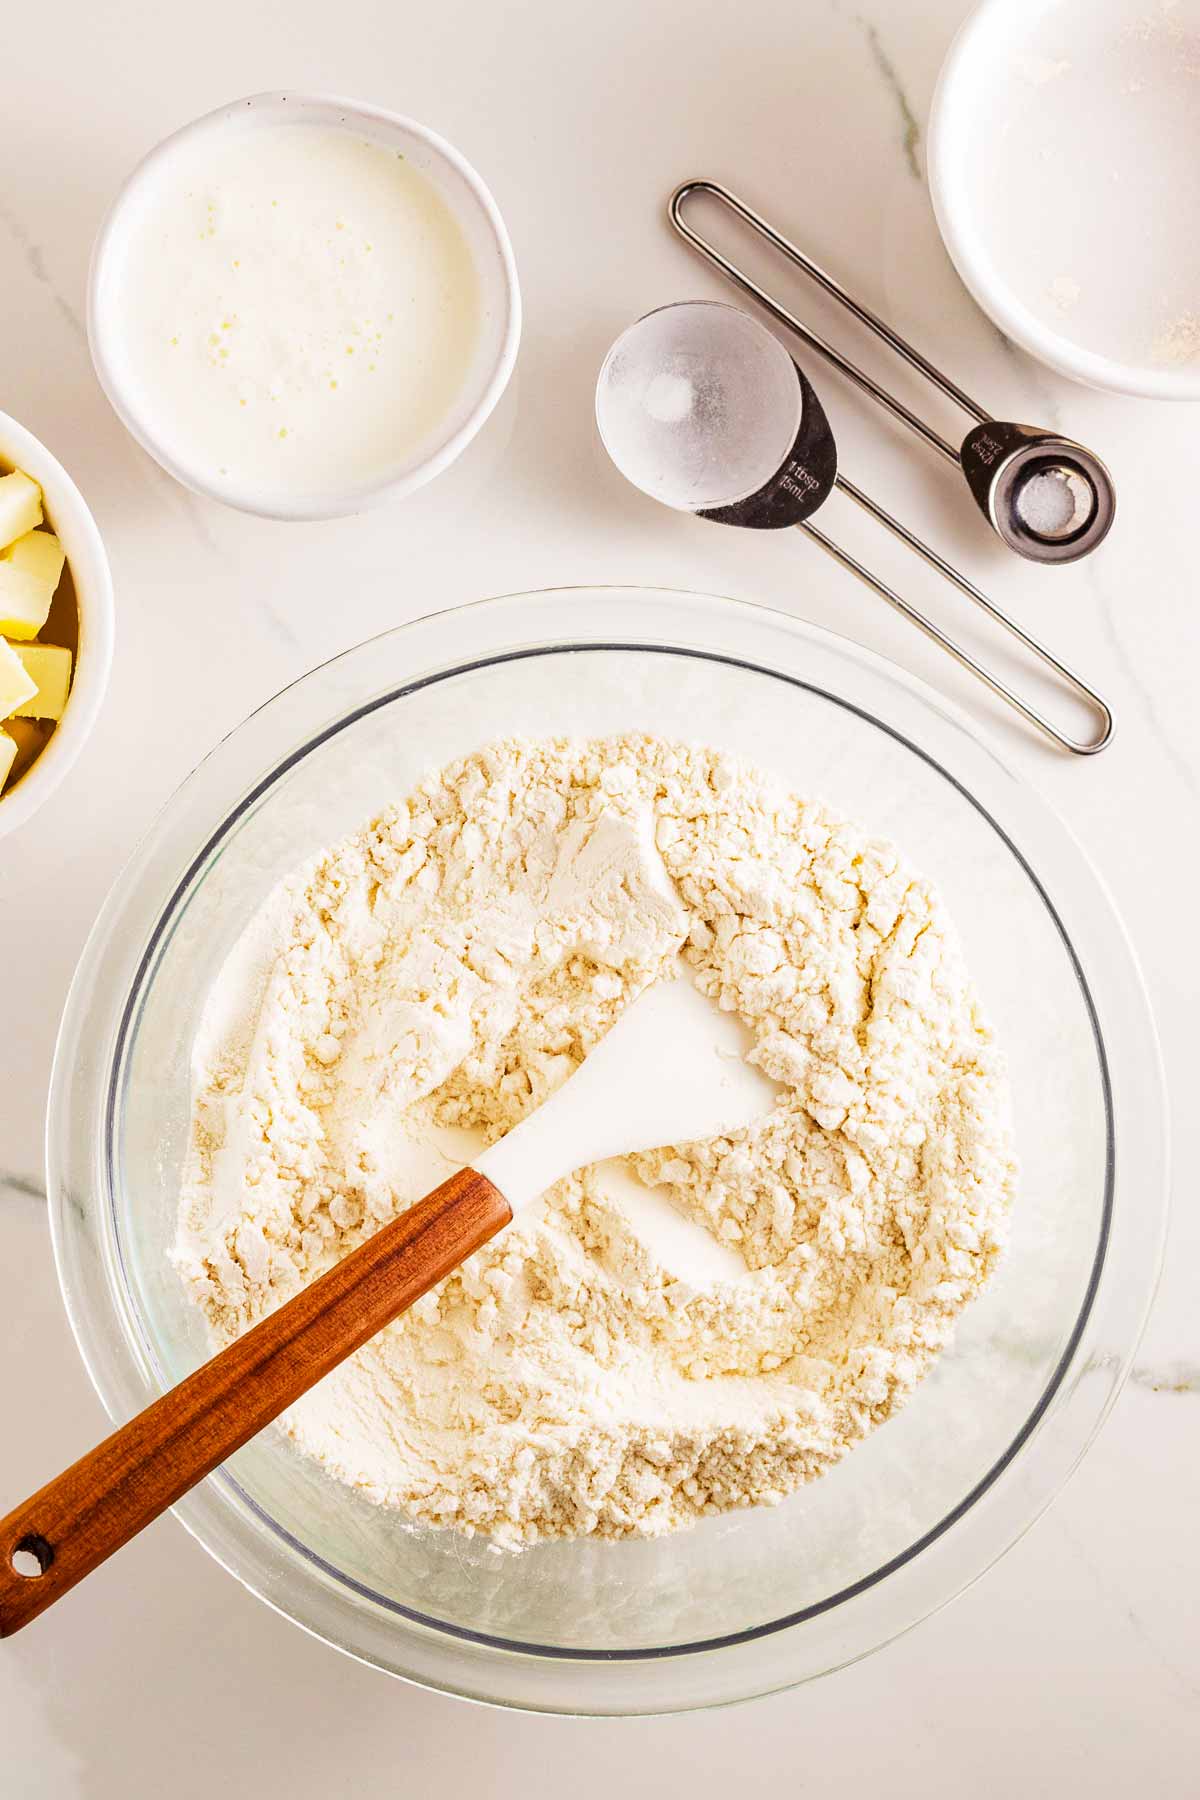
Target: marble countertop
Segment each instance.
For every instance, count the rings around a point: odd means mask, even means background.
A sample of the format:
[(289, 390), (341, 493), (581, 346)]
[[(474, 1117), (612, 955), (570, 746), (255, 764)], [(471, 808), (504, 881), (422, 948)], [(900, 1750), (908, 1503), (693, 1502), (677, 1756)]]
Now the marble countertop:
[[(0, 199), (0, 401), (66, 462), (94, 509), (114, 563), (120, 637), (109, 700), (90, 748), (41, 815), (0, 849), (0, 1248), (8, 1273), (0, 1333), (7, 1405), (0, 1475), (9, 1500), (31, 1490), (100, 1434), (105, 1423), (71, 1339), (51, 1267), (40, 1142), (55, 1028), (75, 961), (107, 887), (161, 803), (209, 747), (260, 701), (325, 657), (394, 623), (484, 594), (568, 583), (655, 582), (757, 598), (856, 637), (965, 702), (1008, 758), (1059, 809), (1102, 871), (1142, 959), (1173, 1089), (1178, 1190), (1163, 1282), (1133, 1374), (1095, 1446), (1046, 1517), (966, 1595), (901, 1641), (847, 1672), (738, 1712), (622, 1726), (509, 1717), (386, 1681), (298, 1633), (223, 1575), (173, 1520), (164, 1519), (39, 1625), (0, 1649), (0, 1789), (14, 1800), (234, 1793), (320, 1797), (479, 1788), (494, 1796), (686, 1789), (699, 1800), (775, 1780), (807, 1793), (1194, 1795), (1200, 1742), (1200, 1436), (1200, 1211), (1195, 1207), (1197, 955), (1200, 615), (1194, 596), (1196, 411), (1093, 395), (1052, 377), (1008, 346), (964, 294), (939, 244), (924, 180), (924, 123), (937, 70), (965, 0), (697, 4), (611, 0), (604, 7), (448, 0), (421, 13), (368, 0), (143, 5), (142, 0), (46, 0), (7, 19)], [(508, 219), (522, 276), (527, 318), (518, 375), (498, 414), (458, 466), (418, 496), (365, 518), (307, 527), (260, 522), (191, 498), (145, 458), (120, 428), (93, 378), (81, 322), (89, 242), (118, 181), (152, 141), (223, 99), (285, 83), (368, 98), (430, 122), (477, 162)], [(846, 463), (915, 519), (1113, 700), (1118, 736), (1094, 763), (1064, 759), (1043, 746), (880, 604), (791, 535), (718, 533), (633, 502), (592, 441), (591, 388), (602, 351), (625, 322), (660, 301), (722, 291), (666, 231), (662, 203), (678, 179), (725, 178), (783, 224), (1001, 415), (1060, 425), (1106, 455), (1122, 496), (1118, 529), (1097, 557), (1066, 572), (1029, 571), (989, 540), (951, 478), (829, 377)], [(847, 508), (846, 540), (872, 543)]]

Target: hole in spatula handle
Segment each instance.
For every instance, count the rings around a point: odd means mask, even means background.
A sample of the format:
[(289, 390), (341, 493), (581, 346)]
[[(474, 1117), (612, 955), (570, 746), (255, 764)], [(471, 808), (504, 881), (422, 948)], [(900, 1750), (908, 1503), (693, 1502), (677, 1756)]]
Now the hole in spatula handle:
[(26, 1534), (13, 1548), (10, 1555), (10, 1564), (14, 1572), (21, 1577), (32, 1579), (42, 1575), (48, 1570), (54, 1559), (54, 1549), (46, 1539), (36, 1534)]

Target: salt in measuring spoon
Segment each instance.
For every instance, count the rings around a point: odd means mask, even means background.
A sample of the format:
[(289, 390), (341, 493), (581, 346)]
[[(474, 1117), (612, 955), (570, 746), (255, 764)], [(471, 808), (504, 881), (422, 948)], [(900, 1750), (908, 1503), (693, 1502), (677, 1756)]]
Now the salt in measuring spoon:
[[(833, 433), (810, 382), (775, 337), (745, 311), (716, 302), (680, 302), (656, 310), (631, 325), (614, 343), (601, 368), (596, 389), (596, 419), (602, 442), (616, 466), (634, 486), (666, 505), (723, 523), (764, 530), (796, 526), (1063, 749), (1079, 755), (1097, 754), (1111, 739), (1113, 724), (1110, 709), (1100, 696), (953, 566), (839, 471)], [(1090, 741), (1073, 740), (924, 614), (812, 523), (812, 516), (836, 486), (989, 615), (1096, 712), (1100, 728)]]

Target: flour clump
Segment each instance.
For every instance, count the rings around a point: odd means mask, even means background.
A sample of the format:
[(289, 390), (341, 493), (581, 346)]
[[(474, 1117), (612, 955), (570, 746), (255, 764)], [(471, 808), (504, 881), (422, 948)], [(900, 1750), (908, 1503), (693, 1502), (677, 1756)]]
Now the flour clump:
[[(1015, 1180), (1006, 1076), (939, 895), (886, 843), (790, 792), (772, 776), (714, 750), (630, 735), (606, 740), (501, 741), (430, 776), (405, 800), (311, 861), (273, 895), (224, 968), (196, 1046), (194, 1116), (175, 1259), (220, 1344), (246, 1329), (525, 1116), (570, 1075), (633, 998), (684, 955), (700, 988), (749, 1027), (753, 1058), (781, 1089), (773, 1112), (745, 1133), (665, 1148), (568, 1178), (289, 1411), (284, 1429), (334, 1476), (413, 1519), (520, 1544), (558, 1536), (653, 1536), (733, 1508), (777, 1502), (831, 1466), (910, 1394), (999, 1257)], [(713, 1255), (680, 1260), (649, 1224), (664, 1202)], [(653, 1187), (643, 1215), (636, 1183)]]

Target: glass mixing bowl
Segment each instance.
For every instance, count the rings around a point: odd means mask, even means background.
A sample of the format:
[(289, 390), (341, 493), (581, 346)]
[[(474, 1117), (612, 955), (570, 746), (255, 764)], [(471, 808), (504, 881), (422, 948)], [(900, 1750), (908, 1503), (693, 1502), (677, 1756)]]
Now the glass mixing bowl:
[(499, 735), (594, 734), (636, 729), (711, 743), (750, 757), (897, 843), (942, 887), (965, 939), (969, 964), (1011, 1064), (1022, 1180), (1008, 1258), (908, 1407), (825, 1476), (778, 1508), (734, 1513), (656, 1542), (556, 1542), (515, 1554), (451, 1533), (415, 1527), (335, 1482), (270, 1429), (180, 1503), (177, 1515), (227, 1569), (288, 1617), (371, 1664), (451, 1692), (532, 1709), (603, 1714), (665, 1711), (740, 1699), (824, 1673), (883, 1644), (964, 1588), (1029, 1525), (1071, 1471), (1119, 1389), (1153, 1290), (1165, 1220), (1163, 1087), (1154, 1032), (1132, 953), (1097, 878), (1060, 823), (976, 736), (961, 714), (871, 653), (772, 611), (716, 598), (661, 591), (576, 589), (498, 599), (410, 624), (341, 656), (275, 697), (221, 744), (175, 795), (106, 902), (68, 1000), (55, 1067), (48, 1130), (49, 1187), (61, 1285), (84, 1359), (114, 1420), (144, 1406), (206, 1354), (200, 1323), (168, 1262), (189, 1113), (188, 1058), (202, 1003), (221, 961), (269, 889), (308, 853), (349, 831), (435, 766)]

